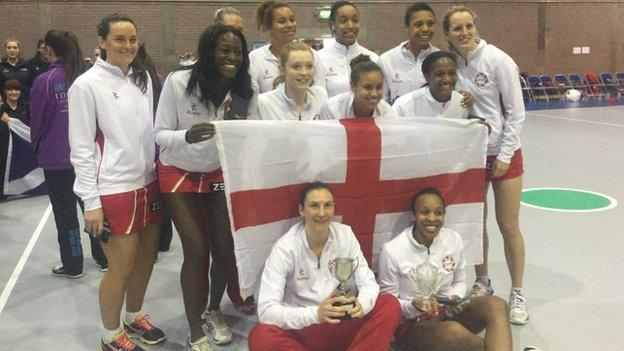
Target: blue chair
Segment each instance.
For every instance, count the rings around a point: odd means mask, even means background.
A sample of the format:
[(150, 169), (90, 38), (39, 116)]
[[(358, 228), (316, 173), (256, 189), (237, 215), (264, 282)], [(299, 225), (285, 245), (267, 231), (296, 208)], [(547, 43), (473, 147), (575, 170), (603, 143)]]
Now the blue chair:
[(580, 91), (585, 97), (589, 98), (593, 98), (595, 97), (592, 91), (589, 86), (580, 75), (576, 74), (570, 74), (568, 77), (570, 82), (574, 89), (576, 89)]
[(527, 81), (530, 87), (535, 100), (542, 98), (546, 100), (547, 101), (549, 101), (549, 97), (547, 92), (545, 91), (549, 88), (543, 86), (541, 81), (539, 77), (535, 76), (528, 76)]

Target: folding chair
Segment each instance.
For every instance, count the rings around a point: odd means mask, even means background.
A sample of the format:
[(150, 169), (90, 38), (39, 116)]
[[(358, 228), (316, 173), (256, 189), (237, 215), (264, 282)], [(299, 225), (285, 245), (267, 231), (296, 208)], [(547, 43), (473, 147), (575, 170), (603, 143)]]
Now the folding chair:
[(616, 73), (616, 81), (617, 81), (619, 85), (621, 90), (624, 90), (624, 72), (620, 72)]
[(618, 82), (611, 73), (607, 72), (603, 72), (600, 76), (600, 79), (607, 94), (615, 96), (622, 93), (621, 88)]
[(594, 72), (590, 71), (588, 72), (587, 72), (585, 76), (587, 84), (592, 91), (595, 96), (600, 96), (604, 95), (605, 91), (605, 88), (600, 80), (599, 76)]
[(587, 97), (589, 98), (593, 98), (595, 97), (591, 89), (587, 83), (582, 79), (580, 75), (576, 74), (571, 74), (568, 76), (571, 84), (574, 88), (578, 90)]
[(523, 76), (519, 76), (519, 78), (523, 95), (523, 99), (527, 101), (528, 102), (534, 102), (535, 100), (532, 93), (531, 88)]
[(554, 81), (559, 90), (561, 95), (561, 99), (564, 99), (566, 91), (574, 88), (568, 79), (564, 74), (556, 74), (554, 77)]
[(539, 77), (535, 76), (528, 76), (527, 79), (528, 84), (531, 89), (534, 100), (536, 101), (541, 98), (547, 100), (545, 101), (549, 101), (549, 97), (547, 92), (546, 90), (550, 88), (548, 88), (543, 86), (541, 81)]
[(539, 77), (542, 84), (542, 86), (547, 89), (545, 89), (546, 94), (548, 94), (550, 100), (551, 99), (560, 99), (561, 97), (561, 93), (558, 88), (553, 79), (548, 75), (542, 75)]

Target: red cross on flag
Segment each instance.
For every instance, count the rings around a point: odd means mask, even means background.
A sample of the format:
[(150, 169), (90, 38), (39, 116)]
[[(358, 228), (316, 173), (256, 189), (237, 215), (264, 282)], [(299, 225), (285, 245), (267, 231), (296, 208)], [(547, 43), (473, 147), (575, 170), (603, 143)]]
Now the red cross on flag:
[(297, 208), (299, 191), (303, 184), (316, 180), (328, 183), (334, 191), (336, 215), (334, 220), (350, 225), (360, 242), (364, 254), (373, 268), (382, 245), (409, 225), (411, 221), (409, 209), (412, 196), (419, 190), (426, 187), (437, 187), (444, 195), (447, 205), (445, 225), (463, 235), (467, 264), (482, 263), (482, 235), (487, 129), (469, 120), (422, 118), (404, 118), (382, 119), (359, 118), (336, 121), (234, 121), (218, 122), (216, 140), (223, 173), (238, 267), (241, 292), (244, 296), (251, 294), (274, 242), (300, 219)]

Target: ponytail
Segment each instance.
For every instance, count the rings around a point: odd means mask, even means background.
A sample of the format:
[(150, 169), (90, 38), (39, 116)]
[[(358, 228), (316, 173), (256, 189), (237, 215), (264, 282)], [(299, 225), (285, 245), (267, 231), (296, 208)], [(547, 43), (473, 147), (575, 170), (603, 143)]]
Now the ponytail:
[(65, 31), (51, 30), (46, 33), (44, 40), (45, 46), (49, 46), (57, 57), (61, 58), (65, 67), (65, 78), (67, 86), (71, 86), (77, 77), (86, 71), (87, 67), (84, 61), (83, 56), (77, 37), (71, 32)]

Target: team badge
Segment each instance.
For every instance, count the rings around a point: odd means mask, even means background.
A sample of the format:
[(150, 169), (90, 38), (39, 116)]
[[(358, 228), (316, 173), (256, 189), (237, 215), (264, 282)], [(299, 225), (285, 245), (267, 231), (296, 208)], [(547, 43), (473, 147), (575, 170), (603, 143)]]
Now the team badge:
[(456, 265), (454, 259), (450, 256), (445, 256), (442, 261), (442, 267), (445, 271), (450, 272), (452, 272), (455, 268)]
[(338, 75), (333, 68), (334, 67), (330, 67), (328, 72), (327, 75), (328, 76), (336, 76)]
[(309, 278), (307, 274), (306, 274), (302, 268), (299, 268), (297, 279), (298, 280), (309, 280)]
[(395, 73), (393, 80), (393, 83), (401, 83), (403, 82), (400, 77), (399, 74), (400, 73)]
[(489, 80), (487, 76), (483, 73), (479, 73), (475, 75), (474, 79), (474, 83), (479, 87), (484, 87), (488, 84)]

